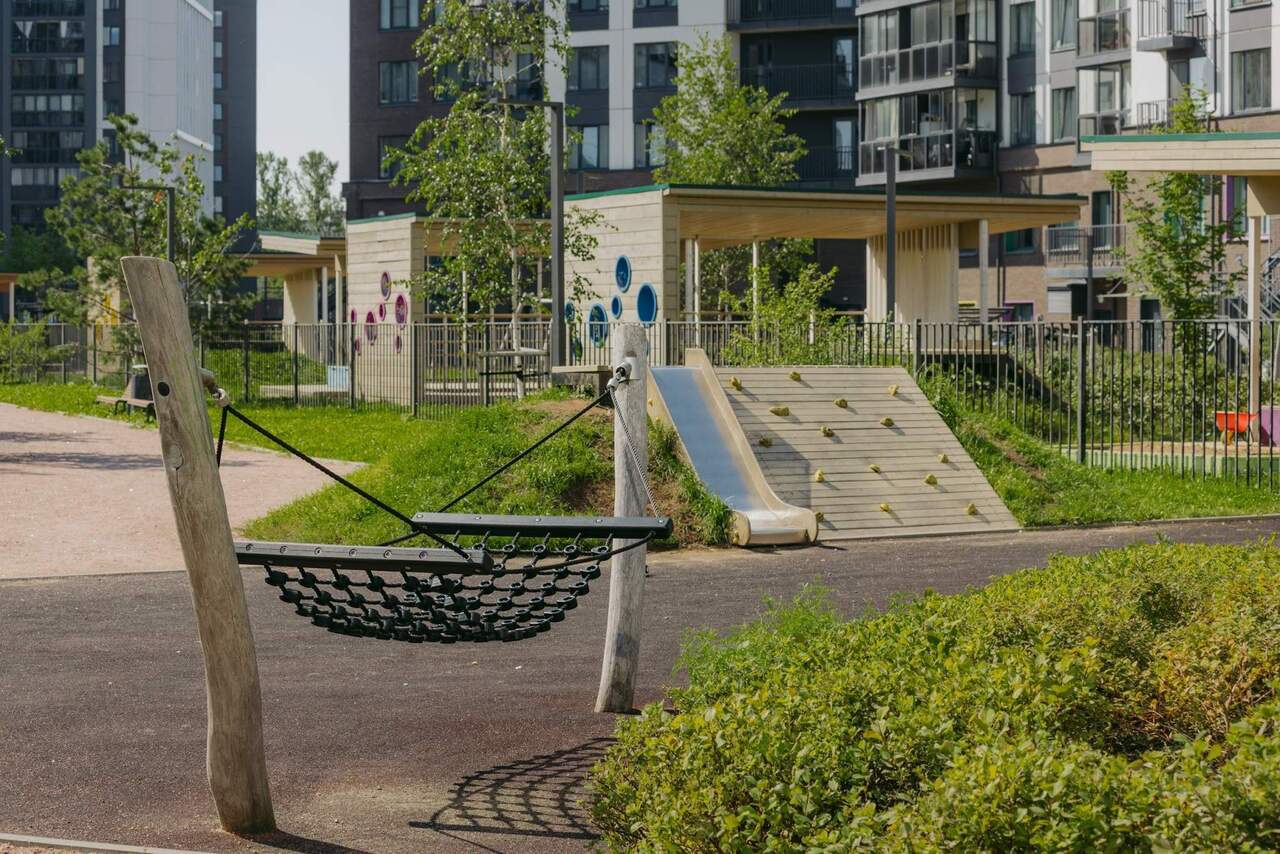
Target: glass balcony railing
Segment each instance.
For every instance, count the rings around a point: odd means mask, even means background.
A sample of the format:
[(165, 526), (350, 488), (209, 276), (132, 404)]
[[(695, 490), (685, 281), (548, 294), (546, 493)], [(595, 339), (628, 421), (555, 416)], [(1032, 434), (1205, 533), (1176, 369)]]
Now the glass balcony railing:
[(855, 8), (853, 0), (726, 0), (726, 12), (728, 25), (749, 28), (767, 28), (771, 25), (785, 24), (789, 22), (822, 23), (853, 23), (855, 19)]
[(884, 146), (892, 144), (909, 153), (909, 157), (899, 156), (897, 172), (901, 175), (915, 171), (954, 168), (988, 170), (994, 168), (994, 154), (996, 147), (996, 135), (994, 131), (961, 130), (905, 135), (895, 140), (877, 140), (860, 143), (859, 170), (861, 174), (881, 174), (885, 172), (887, 153)]
[(1119, 135), (1122, 130), (1130, 126), (1129, 110), (1120, 110), (1080, 115), (1078, 119), (1078, 139), (1088, 136)]
[(1090, 56), (1128, 49), (1131, 45), (1130, 18), (1128, 9), (1121, 9), (1078, 20), (1077, 43), (1077, 55), (1082, 58)]
[(996, 79), (998, 75), (998, 53), (996, 43), (983, 41), (962, 41), (958, 42), (943, 42), (907, 48), (893, 52), (862, 57), (859, 64), (860, 85), (865, 88), (885, 86), (959, 76), (975, 78)]
[(746, 67), (742, 69), (741, 78), (743, 84), (763, 88), (771, 95), (787, 94), (787, 101), (815, 101), (852, 100), (856, 89), (856, 81), (853, 68), (830, 63), (811, 65), (777, 65)]

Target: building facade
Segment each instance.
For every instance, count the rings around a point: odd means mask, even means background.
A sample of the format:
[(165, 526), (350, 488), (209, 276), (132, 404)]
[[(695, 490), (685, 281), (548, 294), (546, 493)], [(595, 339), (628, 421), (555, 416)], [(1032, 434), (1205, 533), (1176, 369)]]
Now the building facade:
[[(214, 27), (213, 32), (213, 209), (231, 223), (244, 213), (255, 219), (257, 213), (256, 180), (257, 133), (257, 0), (213, 0)], [(243, 239), (246, 244), (252, 244), (255, 235), (249, 234)]]
[[(45, 210), (57, 203), (59, 181), (77, 171), (76, 154), (110, 133), (104, 117), (113, 113), (135, 113), (140, 127), (161, 142), (174, 141), (180, 153), (197, 156), (208, 193), (208, 209), (213, 212), (221, 196), (225, 213), (254, 210), (256, 138), (256, 0), (219, 0), (216, 8), (206, 0), (0, 0), (0, 29), (6, 41), (0, 61), (0, 134), (21, 152), (0, 166), (0, 230), (7, 234), (15, 227), (42, 228)], [(215, 41), (215, 11), (225, 7), (237, 27), (234, 38)], [(222, 138), (236, 140), (225, 152), (216, 151), (215, 114), (234, 124)], [(216, 89), (218, 70), (235, 88)]]

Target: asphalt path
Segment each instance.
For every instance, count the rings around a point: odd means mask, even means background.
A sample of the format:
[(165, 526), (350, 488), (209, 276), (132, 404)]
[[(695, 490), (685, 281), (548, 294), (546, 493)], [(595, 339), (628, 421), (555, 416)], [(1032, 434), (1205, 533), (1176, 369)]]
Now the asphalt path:
[[(218, 832), (204, 777), (205, 718), (202, 674), (185, 575), (179, 572), (0, 581), (0, 832), (205, 851), (272, 850), (331, 852), (578, 851), (595, 836), (581, 804), (584, 774), (607, 746), (616, 718), (593, 714), (607, 603), (606, 576), (565, 622), (530, 642), (471, 646), (418, 646), (336, 636), (312, 627), (277, 600), (256, 572), (244, 572), (263, 683), (268, 760), (280, 834), (249, 841)], [(1163, 536), (1179, 542), (1254, 542), (1280, 532), (1280, 519), (1262, 519), (856, 543), (845, 547), (764, 552), (712, 551), (655, 556), (647, 584), (638, 703), (658, 701), (669, 683), (681, 638), (689, 628), (726, 628), (758, 615), (765, 597), (791, 597), (807, 583), (822, 584), (845, 613), (854, 614), (903, 593), (957, 592), (1018, 568), (1044, 565), (1053, 553), (1079, 554)]]

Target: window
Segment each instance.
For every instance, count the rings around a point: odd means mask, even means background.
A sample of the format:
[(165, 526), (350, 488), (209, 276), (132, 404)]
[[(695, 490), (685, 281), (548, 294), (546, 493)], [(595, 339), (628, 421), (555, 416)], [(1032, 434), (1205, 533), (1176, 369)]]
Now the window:
[(1112, 192), (1107, 190), (1093, 192), (1091, 198), (1091, 225), (1096, 226), (1114, 225), (1114, 209)]
[(569, 0), (568, 8), (571, 13), (588, 13), (607, 12), (609, 8), (609, 4), (608, 0)]
[(1024, 254), (1033, 252), (1035, 248), (1034, 241), (1035, 229), (1024, 229), (1007, 233), (1003, 234), (1003, 249), (1005, 254)]
[(390, 180), (399, 172), (402, 165), (399, 161), (387, 162), (388, 154), (394, 149), (403, 148), (410, 140), (410, 136), (399, 135), (393, 136), (379, 137), (378, 143), (379, 147), (379, 178)]
[(1259, 109), (1268, 109), (1271, 105), (1270, 48), (1231, 53), (1232, 112), (1238, 112)]
[(1268, 2), (1268, 0), (1231, 0), (1230, 5), (1231, 8), (1236, 8)]
[(119, 26), (104, 26), (103, 31), (103, 47), (120, 46), (121, 30)]
[(1074, 87), (1053, 89), (1051, 93), (1052, 109), (1052, 142), (1058, 142), (1075, 139), (1077, 131), (1077, 120), (1076, 91)]
[(14, 53), (83, 53), (85, 49), (85, 36), (84, 23), (79, 21), (46, 21), (16, 20), (12, 22), (11, 37), (11, 48)]
[(118, 61), (114, 60), (112, 61), (104, 61), (103, 66), (103, 83), (120, 83), (122, 80), (122, 64)]
[(1034, 93), (1010, 95), (1010, 145), (1035, 144), (1035, 98)]
[(1051, 24), (1050, 28), (1051, 46), (1053, 50), (1073, 49), (1076, 45), (1077, 17), (1077, 0), (1052, 0), (1051, 7)]
[(213, 76), (214, 82), (214, 89), (219, 90), (223, 89), (224, 83), (223, 73), (220, 71), (215, 71)]
[[(214, 28), (222, 28), (224, 25), (224, 14), (222, 10), (218, 10), (214, 12)], [(118, 0), (113, 1), (118, 4)]]
[(568, 76), (567, 87), (569, 91), (586, 91), (607, 90), (609, 86), (608, 79), (608, 46), (595, 46), (575, 48), (568, 64)]
[(676, 70), (676, 47), (674, 43), (666, 42), (660, 43), (635, 45), (635, 89), (655, 88), (666, 88), (675, 86)]
[(836, 172), (845, 173), (852, 172), (855, 141), (855, 133), (854, 120), (850, 118), (841, 118), (833, 120), (833, 142)]
[(421, 21), (420, 14), (419, 0), (380, 0), (381, 7), (380, 22), (381, 29), (401, 29), (414, 27)]
[(417, 99), (417, 71), (416, 62), (411, 61), (387, 62), (379, 63), (379, 103), (384, 105), (416, 103)]
[(223, 135), (220, 133), (214, 133), (214, 148), (215, 152), (223, 150)]
[(224, 197), (219, 195), (214, 197), (214, 203), (213, 208), (215, 213), (222, 214), (224, 207)]
[(214, 47), (213, 54), (215, 59), (221, 59), (223, 56), (223, 42), (219, 40), (214, 42), (213, 49)]
[(121, 7), (120, 0), (105, 0), (103, 7), (105, 11), (118, 11)]
[(214, 181), (218, 183), (223, 181), (224, 167), (220, 164), (214, 164)]
[(664, 146), (665, 142), (663, 133), (659, 127), (647, 122), (636, 123), (634, 136), (635, 148), (634, 164), (636, 168), (650, 168), (660, 166), (665, 162)]
[(570, 145), (569, 168), (577, 170), (594, 169), (607, 169), (609, 165), (609, 129), (607, 124), (596, 126), (582, 126), (577, 128), (581, 135), (581, 142), (574, 142)]
[(1029, 2), (1010, 6), (1011, 55), (1016, 56), (1035, 53), (1036, 43), (1035, 3)]
[(214, 120), (223, 120), (223, 102), (215, 102), (214, 105), (213, 116)]
[(635, 0), (635, 8), (640, 9), (675, 9), (679, 6), (677, 0)]
[(1237, 235), (1246, 235), (1248, 230), (1247, 195), (1247, 178), (1240, 176), (1229, 176), (1225, 182), (1226, 200), (1226, 208), (1233, 232)]
[(84, 124), (84, 96), (79, 94), (51, 95), (27, 95), (13, 94), (11, 98), (11, 122), (14, 127), (62, 127), (80, 125)]

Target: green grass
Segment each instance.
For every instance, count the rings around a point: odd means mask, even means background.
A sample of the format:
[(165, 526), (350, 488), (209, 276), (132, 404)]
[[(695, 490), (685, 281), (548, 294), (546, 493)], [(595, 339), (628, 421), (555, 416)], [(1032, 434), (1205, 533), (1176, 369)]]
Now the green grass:
[(999, 417), (974, 412), (960, 405), (943, 384), (926, 384), (926, 389), (944, 419), (1018, 521), (1025, 526), (1097, 524), (1191, 517), (1280, 513), (1280, 494), (1263, 486), (1251, 486), (1228, 477), (1185, 477), (1174, 471), (1110, 469), (1084, 466), (1063, 455), (1057, 448), (1036, 439)]
[[(314, 457), (366, 463), (350, 480), (405, 513), (438, 508), (543, 435), (586, 402), (552, 393), (522, 403), (466, 409), (437, 420), (413, 419), (395, 412), (250, 404), (237, 409)], [(521, 514), (558, 513), (611, 513), (613, 499), (612, 420), (606, 412), (598, 409), (454, 509), (458, 511)], [(284, 506), (247, 526), (246, 534), (261, 539), (362, 544), (385, 541), (404, 532), (398, 521), (336, 484)], [(651, 433), (650, 474), (660, 512), (675, 517), (677, 532), (674, 542), (715, 544), (727, 541), (729, 511), (722, 501), (706, 492), (689, 469), (676, 458), (674, 435), (657, 427)], [(144, 426), (144, 415), (112, 415), (110, 408), (94, 402), (95, 395), (118, 392), (85, 384), (0, 385), (0, 401), (40, 410), (110, 417)], [(226, 434), (229, 442), (275, 448), (268, 440), (232, 418)], [(211, 407), (210, 416), (216, 429), (218, 410)]]

